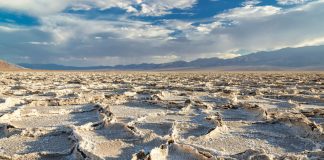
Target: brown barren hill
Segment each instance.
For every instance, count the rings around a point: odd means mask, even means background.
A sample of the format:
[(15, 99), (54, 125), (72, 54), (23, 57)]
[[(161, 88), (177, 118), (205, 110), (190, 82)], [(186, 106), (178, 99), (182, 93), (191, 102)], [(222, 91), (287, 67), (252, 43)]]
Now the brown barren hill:
[(18, 70), (22, 70), (25, 68), (12, 64), (11, 64), (5, 61), (1, 60), (0, 61), (0, 71), (13, 71)]

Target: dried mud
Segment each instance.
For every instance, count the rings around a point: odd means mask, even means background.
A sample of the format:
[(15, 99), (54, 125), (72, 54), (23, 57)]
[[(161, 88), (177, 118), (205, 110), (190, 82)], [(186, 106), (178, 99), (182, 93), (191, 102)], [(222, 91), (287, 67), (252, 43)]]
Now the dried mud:
[(141, 73), (67, 72), (6, 72), (0, 74), (0, 159), (64, 159), (68, 160), (79, 159), (145, 159), (160, 160), (175, 159), (179, 160), (196, 159), (277, 159), (324, 159), (324, 75), (320, 73), (147, 73)]

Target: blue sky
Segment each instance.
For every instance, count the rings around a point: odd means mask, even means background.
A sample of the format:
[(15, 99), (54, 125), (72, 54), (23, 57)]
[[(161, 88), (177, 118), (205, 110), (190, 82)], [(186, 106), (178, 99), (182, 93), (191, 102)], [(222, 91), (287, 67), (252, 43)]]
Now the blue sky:
[(259, 51), (266, 51), (289, 47), (297, 47), (321, 45), (324, 43), (324, 0), (176, 0), (46, 0), (0, 0), (0, 58), (16, 63), (51, 63), (80, 66), (110, 65), (140, 63), (161, 63), (182, 60), (190, 61), (199, 58), (217, 57), (222, 58), (230, 58)]

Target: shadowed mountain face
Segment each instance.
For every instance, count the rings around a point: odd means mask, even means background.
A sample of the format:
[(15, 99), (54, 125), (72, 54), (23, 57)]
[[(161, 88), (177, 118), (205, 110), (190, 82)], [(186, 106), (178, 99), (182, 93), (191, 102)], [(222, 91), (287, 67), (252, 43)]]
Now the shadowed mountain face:
[(324, 66), (324, 46), (316, 46), (318, 47), (313, 47), (293, 48), (289, 48), (276, 51), (268, 52), (260, 52), (244, 56), (238, 57), (234, 59), (229, 60), (230, 64), (249, 65), (263, 65), (274, 66), (291, 67), (295, 67), (318, 66)]
[(3, 70), (17, 70), (22, 69), (22, 67), (12, 64), (9, 63), (2, 60), (0, 60), (0, 71)]
[(206, 68), (229, 67), (234, 66), (238, 67), (242, 66), (243, 67), (249, 66), (250, 67), (256, 67), (263, 66), (281, 68), (305, 68), (309, 67), (322, 68), (324, 67), (324, 46), (315, 46), (311, 47), (293, 48), (288, 48), (275, 51), (265, 52), (259, 52), (230, 59), (209, 58), (203, 59), (198, 59), (190, 62), (180, 61), (173, 62), (169, 63), (157, 64), (136, 64), (128, 65), (106, 66), (79, 67), (57, 65), (55, 64), (19, 64), (22, 66), (27, 68), (36, 69), (63, 70), (101, 70), (105, 69), (128, 70), (137, 70), (172, 69), (181, 69), (186, 68), (195, 69)]

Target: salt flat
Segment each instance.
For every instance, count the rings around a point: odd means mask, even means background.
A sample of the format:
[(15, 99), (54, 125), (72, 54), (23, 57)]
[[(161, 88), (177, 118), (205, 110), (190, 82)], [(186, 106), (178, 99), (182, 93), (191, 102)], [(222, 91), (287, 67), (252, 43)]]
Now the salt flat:
[(165, 72), (156, 73), (150, 72), (50, 72), (2, 72), (0, 76), (0, 159), (150, 159), (154, 160), (179, 159), (261, 159), (324, 159), (324, 73), (246, 72), (241, 73), (193, 72), (189, 73)]

